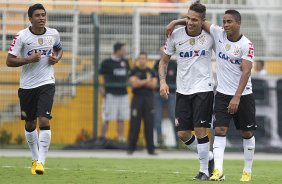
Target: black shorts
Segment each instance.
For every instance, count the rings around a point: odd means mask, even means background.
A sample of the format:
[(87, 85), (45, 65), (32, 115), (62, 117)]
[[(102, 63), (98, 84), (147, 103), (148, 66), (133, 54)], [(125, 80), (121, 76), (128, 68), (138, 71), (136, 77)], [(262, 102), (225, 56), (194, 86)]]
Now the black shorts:
[(53, 84), (49, 84), (41, 86), (40, 86), (36, 88), (28, 89), (24, 89), (20, 88), (18, 91), (18, 95), (20, 100), (21, 114), (21, 118), (22, 120), (31, 121), (36, 120), (37, 117), (45, 117), (49, 119), (51, 119), (52, 118), (51, 113), (52, 106), (53, 104), (53, 100), (55, 92), (55, 85)]
[(175, 123), (176, 129), (177, 131), (194, 130), (194, 127), (201, 127), (210, 128), (210, 124), (212, 119), (213, 105), (214, 98), (214, 94), (211, 90), (210, 92), (203, 92), (190, 95), (185, 95), (178, 93), (176, 93), (176, 97), (175, 118), (176, 116)]
[(257, 126), (256, 124), (255, 115), (256, 111), (255, 107), (255, 103), (254, 99), (253, 94), (245, 95), (241, 96), (240, 101), (237, 112), (235, 114), (231, 115), (231, 114), (227, 112), (227, 108), (233, 96), (231, 95), (227, 95), (217, 92), (215, 99), (214, 116), (215, 118), (214, 127), (229, 127), (230, 122), (232, 118), (233, 118), (236, 129), (241, 130), (250, 131), (255, 130)]

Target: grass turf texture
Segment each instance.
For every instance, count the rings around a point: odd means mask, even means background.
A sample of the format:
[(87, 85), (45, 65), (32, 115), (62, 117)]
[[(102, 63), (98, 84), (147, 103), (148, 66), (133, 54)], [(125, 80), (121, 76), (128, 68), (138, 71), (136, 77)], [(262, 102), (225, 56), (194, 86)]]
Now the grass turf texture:
[[(48, 158), (45, 173), (44, 175), (31, 175), (30, 170), (31, 162), (29, 158), (24, 158), (0, 157), (0, 184), (25, 184), (36, 183), (61, 184), (65, 183), (72, 184), (84, 183), (99, 184), (168, 184), (175, 183), (179, 184), (196, 183), (210, 183), (213, 181), (202, 182), (192, 181), (192, 179), (197, 173), (199, 166), (198, 160), (185, 160), (137, 159), (112, 159), (90, 158)], [(281, 184), (281, 171), (282, 161), (255, 161), (253, 167), (252, 184)], [(227, 160), (224, 163), (224, 171), (226, 178), (225, 183), (232, 184), (238, 184), (240, 179), (243, 166), (243, 161)]]

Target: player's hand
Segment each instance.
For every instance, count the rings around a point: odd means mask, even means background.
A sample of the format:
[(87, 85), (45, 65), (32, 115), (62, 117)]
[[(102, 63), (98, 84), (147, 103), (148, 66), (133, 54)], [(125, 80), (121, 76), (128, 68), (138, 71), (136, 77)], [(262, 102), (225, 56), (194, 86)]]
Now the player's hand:
[(175, 25), (174, 21), (171, 21), (166, 27), (165, 34), (167, 39), (169, 36), (170, 36), (174, 29), (176, 25)]
[(161, 82), (160, 80), (160, 93), (161, 97), (166, 98), (164, 99), (168, 99), (169, 89), (168, 85), (167, 85), (166, 81), (162, 80)]
[(233, 97), (230, 102), (227, 108), (228, 113), (233, 114), (235, 114), (237, 112), (240, 101), (240, 97), (237, 96), (233, 96)]
[(58, 59), (53, 52), (52, 52), (50, 56), (49, 57), (48, 61), (50, 65), (54, 65), (54, 64), (58, 63)]
[(41, 58), (41, 53), (35, 50), (33, 50), (31, 54), (28, 58), (27, 61), (28, 59), (28, 63), (33, 63), (38, 62)]

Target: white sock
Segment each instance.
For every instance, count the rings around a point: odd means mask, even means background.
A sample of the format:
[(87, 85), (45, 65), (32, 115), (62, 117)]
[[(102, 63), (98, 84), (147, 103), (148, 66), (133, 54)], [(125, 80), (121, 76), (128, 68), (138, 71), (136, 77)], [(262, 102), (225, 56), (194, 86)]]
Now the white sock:
[(25, 130), (25, 136), (29, 147), (31, 151), (32, 159), (33, 160), (38, 160), (39, 151), (38, 150), (38, 136), (37, 129), (33, 130), (35, 131), (29, 132)]
[(223, 162), (224, 152), (226, 145), (226, 136), (223, 137), (219, 136), (214, 136), (213, 152), (214, 156), (215, 169), (217, 169), (222, 172), (223, 170)]
[(40, 130), (39, 137), (39, 154), (38, 163), (42, 162), (44, 166), (45, 162), (46, 157), (49, 147), (51, 140), (51, 130)]
[[(209, 157), (209, 142), (207, 142), (206, 141), (209, 141), (207, 140), (209, 139), (205, 140), (205, 142), (206, 143), (198, 143), (197, 147), (198, 151), (198, 155), (200, 164), (200, 172), (202, 172), (206, 174), (208, 177), (209, 175), (208, 169)], [(198, 142), (200, 142), (199, 139)]]
[(197, 139), (195, 136), (196, 135), (192, 135), (190, 139), (184, 143), (187, 145), (188, 149), (189, 149), (197, 153), (198, 152), (197, 147), (198, 144)]
[(211, 160), (215, 157), (214, 156), (212, 151), (209, 151), (209, 160)]
[(255, 146), (255, 137), (253, 136), (252, 138), (248, 139), (243, 139), (244, 155), (244, 171), (251, 173), (252, 171), (252, 165), (254, 156)]

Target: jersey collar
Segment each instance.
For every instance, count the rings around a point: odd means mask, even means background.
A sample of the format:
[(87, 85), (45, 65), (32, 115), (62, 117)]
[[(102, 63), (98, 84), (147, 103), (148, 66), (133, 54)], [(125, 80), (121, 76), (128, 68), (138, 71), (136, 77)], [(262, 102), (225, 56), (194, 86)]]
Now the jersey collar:
[(196, 37), (202, 34), (202, 29), (199, 35), (193, 36), (188, 33), (187, 25), (186, 27), (185, 25), (185, 30), (186, 34), (190, 37)]
[(44, 32), (41, 34), (37, 34), (32, 31), (31, 27), (30, 25), (29, 29), (32, 34), (37, 35), (44, 35), (46, 32), (46, 28), (44, 26)]
[(236, 41), (232, 41), (228, 39), (227, 34), (226, 36), (227, 40), (231, 42), (237, 42), (241, 39), (243, 35), (241, 34), (237, 40)]

